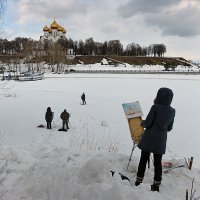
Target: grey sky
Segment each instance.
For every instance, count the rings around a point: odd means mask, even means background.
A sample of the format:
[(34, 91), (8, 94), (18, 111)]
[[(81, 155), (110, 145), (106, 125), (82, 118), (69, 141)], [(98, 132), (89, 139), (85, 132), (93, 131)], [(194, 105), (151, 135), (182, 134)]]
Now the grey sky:
[(160, 13), (164, 10), (168, 9), (175, 6), (181, 2), (181, 0), (144, 0), (129, 0), (126, 4), (122, 4), (119, 8), (118, 10), (120, 14), (124, 17), (130, 17), (137, 14), (141, 14), (144, 15), (150, 13)]
[[(200, 26), (197, 26), (196, 22), (200, 19), (200, 2), (195, 0), (191, 1), (181, 0), (167, 0), (163, 1), (159, 0), (149, 0), (147, 5), (147, 0), (131, 0), (120, 7), (118, 11), (122, 17), (126, 18), (128, 17), (132, 17), (136, 15), (140, 15), (141, 19), (142, 17), (147, 26), (152, 27), (156, 27), (160, 30), (163, 35), (167, 35), (184, 37), (195, 36), (200, 34)], [(185, 3), (184, 8), (180, 5)]]

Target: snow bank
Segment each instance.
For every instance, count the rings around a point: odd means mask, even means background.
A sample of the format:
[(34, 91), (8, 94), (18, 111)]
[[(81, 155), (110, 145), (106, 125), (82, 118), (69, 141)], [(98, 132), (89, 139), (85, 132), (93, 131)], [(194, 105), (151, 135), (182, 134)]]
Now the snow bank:
[[(36, 152), (33, 157), (25, 160), (18, 155), (9, 157), (5, 152), (1, 154), (6, 157), (7, 163), (1, 169), (1, 174), (6, 173), (6, 182), (2, 181), (1, 189), (2, 195), (1, 200), (18, 200), (22, 199), (31, 200), (49, 200), (53, 199), (62, 200), (72, 200), (76, 199), (83, 200), (129, 200), (134, 199), (141, 200), (146, 199), (151, 200), (174, 199), (184, 199), (185, 194), (185, 190), (191, 187), (192, 178), (195, 177), (194, 189), (197, 189), (197, 196), (199, 192), (197, 188), (200, 184), (200, 170), (194, 169), (191, 171), (186, 168), (179, 168), (172, 170), (168, 173), (163, 175), (163, 180), (159, 193), (150, 191), (150, 186), (153, 180), (153, 166), (149, 169), (147, 169), (145, 178), (143, 183), (137, 187), (134, 185), (138, 162), (138, 158), (134, 157), (132, 159), (128, 172), (125, 172), (125, 168), (128, 160), (128, 156), (123, 154), (103, 153), (98, 154), (94, 152), (82, 153), (75, 153), (75, 154), (64, 148), (56, 148), (52, 149), (48, 147), (44, 148)], [(119, 172), (128, 177), (131, 182), (121, 179)], [(110, 171), (110, 170), (115, 172), (113, 178)], [(15, 170), (10, 170), (14, 165), (16, 166)], [(178, 162), (178, 160), (173, 160), (173, 162)], [(27, 161), (29, 161), (29, 165), (26, 165)], [(15, 176), (15, 180), (13, 180), (13, 176)]]

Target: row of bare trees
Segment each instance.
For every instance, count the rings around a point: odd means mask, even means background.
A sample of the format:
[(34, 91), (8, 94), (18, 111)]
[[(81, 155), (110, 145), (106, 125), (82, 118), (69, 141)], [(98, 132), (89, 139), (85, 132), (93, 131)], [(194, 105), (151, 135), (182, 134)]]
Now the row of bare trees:
[(154, 44), (150, 45), (147, 47), (142, 47), (138, 44), (133, 43), (129, 44), (128, 44), (125, 51), (125, 55), (130, 56), (150, 56), (159, 57), (163, 57), (166, 52), (166, 46), (163, 44)]
[(72, 48), (75, 50), (75, 54), (82, 55), (115, 55), (120, 56), (124, 55), (129, 56), (146, 56), (163, 57), (166, 52), (166, 46), (163, 44), (154, 44), (150, 45), (147, 47), (142, 47), (138, 44), (132, 43), (127, 45), (125, 50), (124, 51), (123, 46), (120, 41), (121, 40), (115, 40), (105, 41), (104, 43), (96, 42), (91, 38), (87, 38), (84, 43), (82, 40), (76, 41), (71, 40), (73, 39), (65, 40), (61, 40), (59, 41), (61, 45), (65, 48)]
[[(75, 55), (112, 55), (123, 56), (121, 55), (130, 56), (146, 56), (163, 57), (166, 52), (166, 46), (163, 44), (153, 44), (147, 47), (142, 47), (138, 44), (132, 43), (127, 45), (124, 51), (123, 46), (120, 41), (121, 40), (114, 40), (106, 41), (102, 43), (93, 41), (93, 38), (89, 38), (84, 41), (83, 40), (75, 41), (74, 41), (70, 38), (68, 39), (61, 39), (57, 42), (61, 49), (67, 52), (68, 49), (73, 49), (75, 53)], [(31, 46), (33, 46), (37, 47), (38, 41), (31, 40), (27, 38), (22, 38), (18, 37), (13, 40), (10, 41), (6, 39), (0, 39), (0, 54), (3, 55), (11, 55), (17, 53), (23, 52), (26, 47), (26, 46), (30, 47), (30, 40), (32, 44)], [(46, 40), (43, 45), (43, 50), (47, 52), (52, 49), (52, 44), (50, 41)]]
[(28, 44), (30, 40), (27, 38), (23, 38), (17, 37), (19, 38), (15, 38), (15, 39), (10, 41), (6, 39), (0, 39), (0, 54), (3, 55), (10, 55), (22, 52), (22, 50), (24, 50), (27, 45)]
[(50, 68), (55, 71), (58, 72), (64, 71), (64, 63), (65, 65), (67, 60), (66, 57), (66, 51), (64, 47), (63, 48), (59, 42), (53, 43), (49, 42), (47, 43), (43, 43), (40, 41), (28, 40), (28, 42), (24, 44), (23, 52), (24, 58), (25, 56), (24, 63), (28, 66), (28, 70), (31, 71), (35, 71), (33, 68), (33, 63), (36, 63), (36, 69), (39, 73), (40, 72), (44, 62), (45, 61), (50, 64)]

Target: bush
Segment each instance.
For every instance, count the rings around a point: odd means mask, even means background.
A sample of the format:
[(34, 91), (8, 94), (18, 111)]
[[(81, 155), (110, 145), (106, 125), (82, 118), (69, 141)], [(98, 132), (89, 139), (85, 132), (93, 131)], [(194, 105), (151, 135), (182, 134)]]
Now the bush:
[(166, 71), (170, 71), (169, 70), (175, 71), (175, 69), (177, 66), (178, 65), (174, 62), (168, 62), (164, 64), (164, 67)]

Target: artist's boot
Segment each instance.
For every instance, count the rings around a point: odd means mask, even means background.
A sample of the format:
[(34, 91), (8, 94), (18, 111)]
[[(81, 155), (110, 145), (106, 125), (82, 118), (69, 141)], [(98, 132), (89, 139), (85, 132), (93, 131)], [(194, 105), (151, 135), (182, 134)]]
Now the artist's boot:
[(151, 184), (151, 191), (155, 191), (159, 192), (159, 185), (157, 185), (153, 184), (152, 186)]
[(136, 181), (135, 183), (135, 187), (136, 186), (140, 185), (141, 182)]
[(136, 179), (135, 186), (141, 185), (139, 184), (142, 183), (143, 179), (143, 177), (138, 177), (138, 175)]
[(161, 183), (160, 181), (154, 181), (154, 182), (151, 186), (151, 191), (155, 191), (159, 192), (159, 187)]

